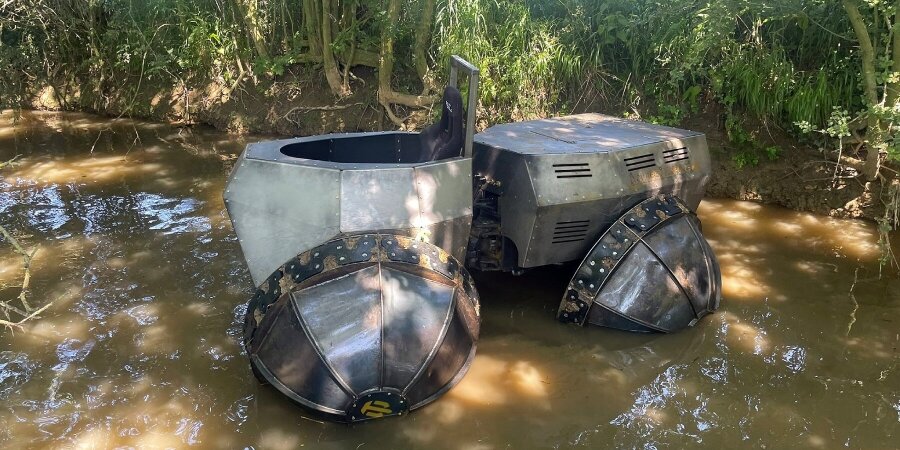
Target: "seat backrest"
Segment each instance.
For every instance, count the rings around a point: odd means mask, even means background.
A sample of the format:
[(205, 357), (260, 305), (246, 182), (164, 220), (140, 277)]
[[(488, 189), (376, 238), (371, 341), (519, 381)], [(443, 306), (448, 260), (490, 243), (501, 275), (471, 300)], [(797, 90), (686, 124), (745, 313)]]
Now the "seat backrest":
[(435, 161), (460, 156), (462, 153), (464, 141), (463, 118), (463, 106), (461, 94), (457, 88), (449, 86), (444, 89), (442, 104), (442, 112), (440, 121), (426, 128), (420, 133), (421, 145), (420, 162)]

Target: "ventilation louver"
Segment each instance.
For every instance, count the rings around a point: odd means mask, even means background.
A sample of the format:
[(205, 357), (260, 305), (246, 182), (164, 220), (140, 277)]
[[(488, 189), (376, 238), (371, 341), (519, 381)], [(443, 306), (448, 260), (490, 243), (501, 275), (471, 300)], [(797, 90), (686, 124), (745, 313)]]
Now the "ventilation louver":
[(579, 220), (577, 221), (561, 221), (556, 223), (552, 240), (552, 244), (559, 244), (577, 242), (583, 241), (587, 237), (590, 221), (588, 220)]
[(651, 153), (641, 155), (632, 157), (624, 158), (624, 162), (627, 170), (630, 172), (656, 166), (655, 154)]
[(678, 148), (667, 150), (663, 152), (663, 158), (665, 163), (668, 164), (674, 163), (680, 161), (689, 159), (690, 155), (687, 147)]
[(554, 171), (558, 179), (569, 178), (577, 178), (592, 177), (591, 170), (588, 163), (567, 163), (565, 164), (553, 164)]

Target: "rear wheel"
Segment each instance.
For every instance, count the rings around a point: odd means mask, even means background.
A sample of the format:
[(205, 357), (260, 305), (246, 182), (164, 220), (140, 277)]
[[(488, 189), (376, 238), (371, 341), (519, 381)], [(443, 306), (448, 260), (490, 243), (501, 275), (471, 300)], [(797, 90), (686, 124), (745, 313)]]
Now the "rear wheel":
[(640, 332), (673, 332), (695, 324), (699, 319), (717, 309), (721, 298), (721, 273), (714, 253), (700, 232), (700, 222), (694, 213), (677, 198), (671, 195), (659, 195), (643, 201), (621, 216), (601, 237), (578, 268), (567, 289), (556, 317), (563, 322), (590, 324)]

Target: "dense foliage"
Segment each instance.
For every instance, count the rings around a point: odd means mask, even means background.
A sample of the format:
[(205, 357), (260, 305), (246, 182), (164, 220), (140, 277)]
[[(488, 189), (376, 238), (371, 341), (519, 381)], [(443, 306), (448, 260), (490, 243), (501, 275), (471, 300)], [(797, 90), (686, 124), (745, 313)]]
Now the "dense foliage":
[[(730, 139), (754, 145), (743, 129), (747, 117), (773, 123), (797, 133), (836, 139), (857, 151), (900, 157), (895, 138), (896, 96), (890, 92), (900, 73), (900, 33), (893, 33), (897, 4), (879, 0), (726, 0), (199, 0), (19, 0), (0, 4), (0, 59), (6, 69), (0, 79), (3, 104), (16, 104), (28, 84), (66, 80), (99, 103), (126, 78), (141, 83), (202, 85), (214, 81), (233, 89), (246, 78), (281, 78), (289, 68), (310, 67), (326, 77), (337, 99), (350, 94), (354, 87), (352, 68), (365, 65), (380, 69), (379, 101), (396, 122), (402, 122), (400, 111), (433, 103), (447, 56), (456, 52), (476, 62), (483, 70), (481, 101), (483, 117), (492, 122), (594, 107), (663, 123), (677, 123), (711, 101), (721, 105)], [(769, 156), (777, 156), (777, 149), (767, 149)]]

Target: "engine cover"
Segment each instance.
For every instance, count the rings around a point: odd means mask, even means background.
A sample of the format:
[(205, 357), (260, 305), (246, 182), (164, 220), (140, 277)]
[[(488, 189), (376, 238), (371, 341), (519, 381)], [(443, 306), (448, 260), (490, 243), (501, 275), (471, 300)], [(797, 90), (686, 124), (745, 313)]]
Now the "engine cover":
[(675, 194), (691, 208), (696, 208), (703, 196), (711, 173), (711, 165), (705, 136), (701, 133), (597, 114), (581, 114), (569, 116), (496, 125), (475, 136), (473, 167), (476, 178), (485, 180), (484, 189), (499, 196), (500, 231), (513, 245), (509, 246), (521, 269), (579, 260), (619, 216), (636, 203), (661, 193)]

